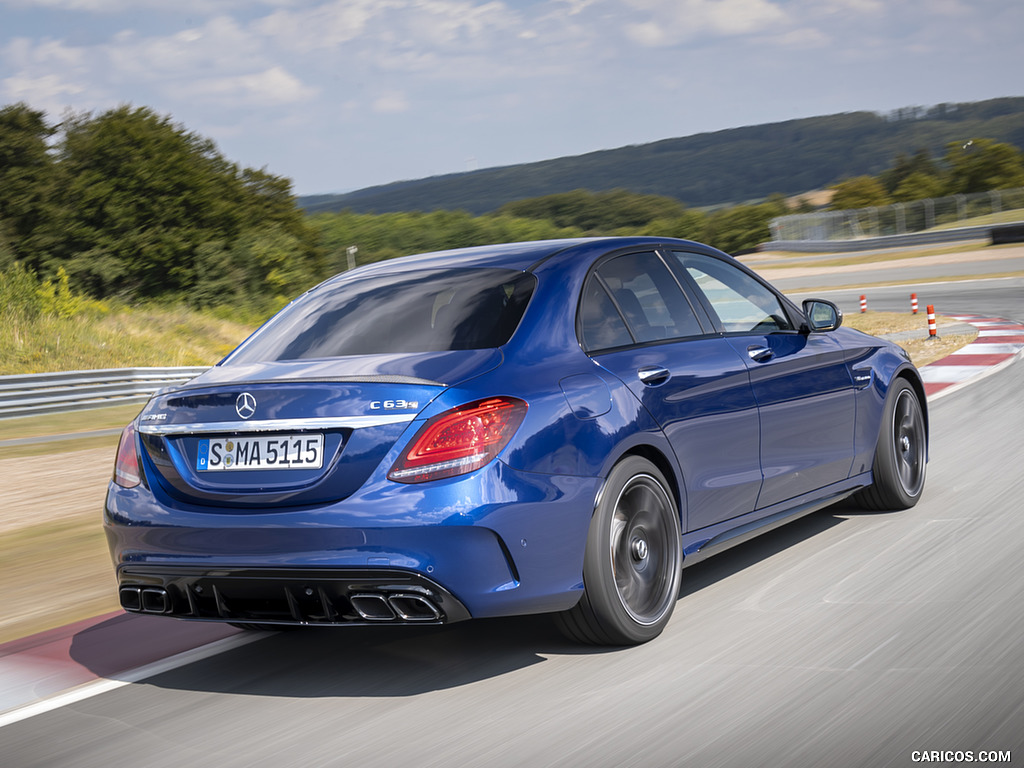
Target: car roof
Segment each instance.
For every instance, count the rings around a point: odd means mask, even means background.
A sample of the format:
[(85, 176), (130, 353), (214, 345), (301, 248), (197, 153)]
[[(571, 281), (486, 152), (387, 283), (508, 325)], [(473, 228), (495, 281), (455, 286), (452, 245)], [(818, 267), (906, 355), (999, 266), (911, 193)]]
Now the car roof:
[(471, 247), (416, 254), (374, 263), (337, 276), (366, 277), (400, 270), (463, 267), (492, 267), (523, 270), (528, 270), (536, 264), (556, 254), (583, 246), (590, 251), (591, 247), (602, 250), (610, 250), (640, 245), (652, 246), (661, 243), (679, 244), (688, 242), (672, 238), (664, 238), (635, 236), (631, 237), (597, 237), (515, 242)]

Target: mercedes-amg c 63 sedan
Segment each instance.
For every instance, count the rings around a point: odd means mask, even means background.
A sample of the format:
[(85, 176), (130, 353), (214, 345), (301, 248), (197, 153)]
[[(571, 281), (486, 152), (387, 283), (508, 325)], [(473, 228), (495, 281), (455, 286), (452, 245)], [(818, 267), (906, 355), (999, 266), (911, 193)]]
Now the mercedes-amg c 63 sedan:
[(918, 502), (926, 476), (928, 422), (921, 378), (900, 347), (841, 326), (841, 312), (827, 301), (808, 300), (799, 308), (735, 259), (704, 245), (682, 240), (633, 237), (515, 243), (424, 254), (368, 265), (332, 278), (292, 302), (217, 365), (188, 383), (156, 394), (123, 433), (105, 506), (105, 522), (123, 606), (128, 611), (257, 628), (292, 625), (442, 624), (472, 618), (548, 612), (576, 640), (602, 644), (638, 644), (659, 635), (671, 617), (684, 567), (778, 525), (850, 496), (873, 509), (903, 509)]

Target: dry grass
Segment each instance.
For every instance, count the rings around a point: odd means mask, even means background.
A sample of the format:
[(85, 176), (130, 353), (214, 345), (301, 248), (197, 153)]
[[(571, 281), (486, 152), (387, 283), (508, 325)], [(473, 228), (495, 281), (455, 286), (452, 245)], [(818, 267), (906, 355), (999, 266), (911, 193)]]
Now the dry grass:
[(976, 330), (964, 333), (945, 333), (942, 329), (949, 329), (960, 325), (959, 321), (937, 315), (936, 322), (939, 336), (933, 339), (929, 337), (926, 313), (922, 312), (916, 314), (867, 311), (869, 312), (845, 315), (843, 324), (876, 336), (905, 332), (917, 332), (920, 336), (897, 341), (910, 355), (915, 365), (921, 367), (944, 357), (972, 342), (977, 336)]
[(88, 313), (70, 318), (44, 316), (32, 319), (8, 319), (0, 328), (0, 374), (30, 373), (147, 366), (185, 366), (214, 364), (251, 333), (253, 326), (221, 319), (182, 308), (125, 308), (104, 314)]

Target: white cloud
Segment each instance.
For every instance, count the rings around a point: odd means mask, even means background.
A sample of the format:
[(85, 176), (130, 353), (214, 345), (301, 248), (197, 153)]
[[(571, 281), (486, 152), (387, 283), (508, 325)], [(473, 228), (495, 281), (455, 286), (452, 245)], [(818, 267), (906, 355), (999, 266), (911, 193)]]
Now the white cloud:
[(62, 79), (53, 73), (36, 77), (28, 75), (16, 75), (2, 79), (2, 89), (5, 99), (14, 102), (25, 102), (50, 113), (60, 113), (68, 102), (85, 91), (83, 86)]
[[(166, 0), (0, 0), (0, 5), (15, 8), (37, 8), (90, 13), (100, 15), (112, 15), (126, 12), (165, 12), (169, 9)], [(302, 0), (215, 0), (218, 12), (222, 12), (232, 9), (250, 7), (254, 5), (271, 6), (291, 6)], [(177, 13), (194, 12), (210, 12), (211, 0), (174, 0), (173, 9)]]
[(786, 15), (779, 5), (768, 0), (626, 0), (627, 4), (646, 19), (626, 24), (626, 33), (633, 41), (646, 46), (660, 46), (678, 44), (700, 37), (736, 36), (766, 31), (786, 21)]
[(319, 92), (317, 88), (305, 85), (298, 79), (280, 67), (273, 67), (263, 71), (230, 76), (207, 78), (188, 84), (176, 83), (172, 91), (181, 99), (193, 98), (215, 102), (228, 106), (241, 107), (272, 107), (308, 101), (316, 97)]
[(410, 109), (409, 103), (404, 93), (400, 92), (389, 92), (382, 94), (374, 100), (371, 106), (374, 112), (385, 114), (393, 114), (405, 112)]

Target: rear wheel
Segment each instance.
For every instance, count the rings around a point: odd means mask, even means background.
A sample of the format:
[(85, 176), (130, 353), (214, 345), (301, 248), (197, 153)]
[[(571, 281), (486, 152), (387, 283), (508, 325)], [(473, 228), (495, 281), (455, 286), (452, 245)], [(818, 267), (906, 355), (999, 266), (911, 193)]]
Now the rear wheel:
[(570, 639), (593, 644), (632, 645), (648, 641), (659, 635), (669, 621), (678, 595), (682, 560), (679, 515), (664, 477), (652, 463), (640, 457), (629, 457), (614, 467), (606, 482), (591, 522), (584, 557), (584, 595), (575, 607), (557, 616), (558, 625)]
[(886, 401), (882, 424), (873, 464), (873, 485), (857, 494), (856, 501), (866, 508), (876, 510), (894, 510), (910, 508), (916, 504), (922, 493), (925, 481), (927, 453), (927, 436), (923, 411), (917, 393), (905, 379), (897, 379), (891, 386)]

